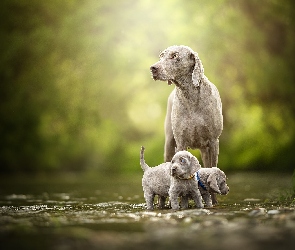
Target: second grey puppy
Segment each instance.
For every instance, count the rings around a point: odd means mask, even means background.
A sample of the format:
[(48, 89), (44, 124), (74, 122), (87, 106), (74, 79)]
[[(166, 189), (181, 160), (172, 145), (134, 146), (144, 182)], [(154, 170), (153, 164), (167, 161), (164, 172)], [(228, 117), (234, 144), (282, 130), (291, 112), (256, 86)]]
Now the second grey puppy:
[[(173, 157), (171, 163), (171, 180), (169, 192), (169, 196), (171, 204), (172, 210), (177, 210), (180, 208), (178, 199), (179, 197), (184, 198), (190, 196), (195, 202), (197, 208), (203, 208), (204, 206), (202, 202), (201, 196), (200, 192), (198, 188), (198, 182), (195, 177), (195, 174), (201, 167), (196, 157), (187, 151), (178, 151)], [(187, 208), (187, 202), (186, 204), (182, 202), (182, 208)]]
[(229, 188), (226, 182), (227, 177), (223, 171), (216, 167), (211, 167), (213, 168), (202, 168), (196, 173), (196, 177), (198, 181), (199, 185), (199, 189), (201, 193), (203, 199), (206, 204), (207, 207), (212, 207), (212, 195), (214, 194), (227, 195), (229, 192)]

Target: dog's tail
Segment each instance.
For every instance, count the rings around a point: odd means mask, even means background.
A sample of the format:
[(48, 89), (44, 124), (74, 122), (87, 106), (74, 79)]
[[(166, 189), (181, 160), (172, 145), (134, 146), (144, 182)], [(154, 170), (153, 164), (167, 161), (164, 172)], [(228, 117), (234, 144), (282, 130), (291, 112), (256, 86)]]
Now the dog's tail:
[(140, 158), (140, 163), (142, 170), (143, 168), (144, 173), (149, 167), (146, 163), (144, 157), (144, 152), (145, 148), (142, 146), (141, 145)]

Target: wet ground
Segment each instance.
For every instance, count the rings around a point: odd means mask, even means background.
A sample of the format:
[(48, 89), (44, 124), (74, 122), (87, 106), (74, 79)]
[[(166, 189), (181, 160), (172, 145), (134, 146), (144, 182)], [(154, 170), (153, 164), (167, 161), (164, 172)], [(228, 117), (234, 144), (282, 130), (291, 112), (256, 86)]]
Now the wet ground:
[(0, 245), (5, 247), (0, 249), (55, 249), (59, 250), (74, 249), (219, 249), (295, 249), (295, 204), (291, 197), (292, 179), (292, 174), (240, 173), (228, 174), (229, 196), (218, 196), (220, 205), (211, 209), (195, 209), (192, 202), (190, 209), (173, 212), (169, 209), (149, 211), (145, 210), (140, 174), (127, 176), (63, 175), (52, 177), (26, 177), (0, 178)]

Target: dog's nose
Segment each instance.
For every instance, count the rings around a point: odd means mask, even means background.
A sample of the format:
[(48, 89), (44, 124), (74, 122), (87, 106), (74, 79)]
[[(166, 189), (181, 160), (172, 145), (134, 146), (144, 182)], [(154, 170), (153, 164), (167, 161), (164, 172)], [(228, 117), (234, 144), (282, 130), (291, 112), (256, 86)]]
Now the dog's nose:
[(176, 173), (176, 171), (177, 167), (175, 166), (174, 165), (171, 169), (172, 174)]
[(158, 69), (158, 67), (154, 65), (153, 64), (150, 68), (150, 69), (152, 73), (156, 73)]

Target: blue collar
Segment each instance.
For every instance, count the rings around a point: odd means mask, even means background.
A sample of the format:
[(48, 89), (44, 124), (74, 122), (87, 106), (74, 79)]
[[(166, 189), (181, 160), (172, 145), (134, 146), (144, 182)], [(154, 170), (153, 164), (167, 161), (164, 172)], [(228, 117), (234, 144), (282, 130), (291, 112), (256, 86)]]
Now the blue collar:
[(207, 190), (203, 183), (201, 181), (199, 175), (199, 171), (195, 172), (197, 173), (196, 178), (200, 186), (205, 190)]

